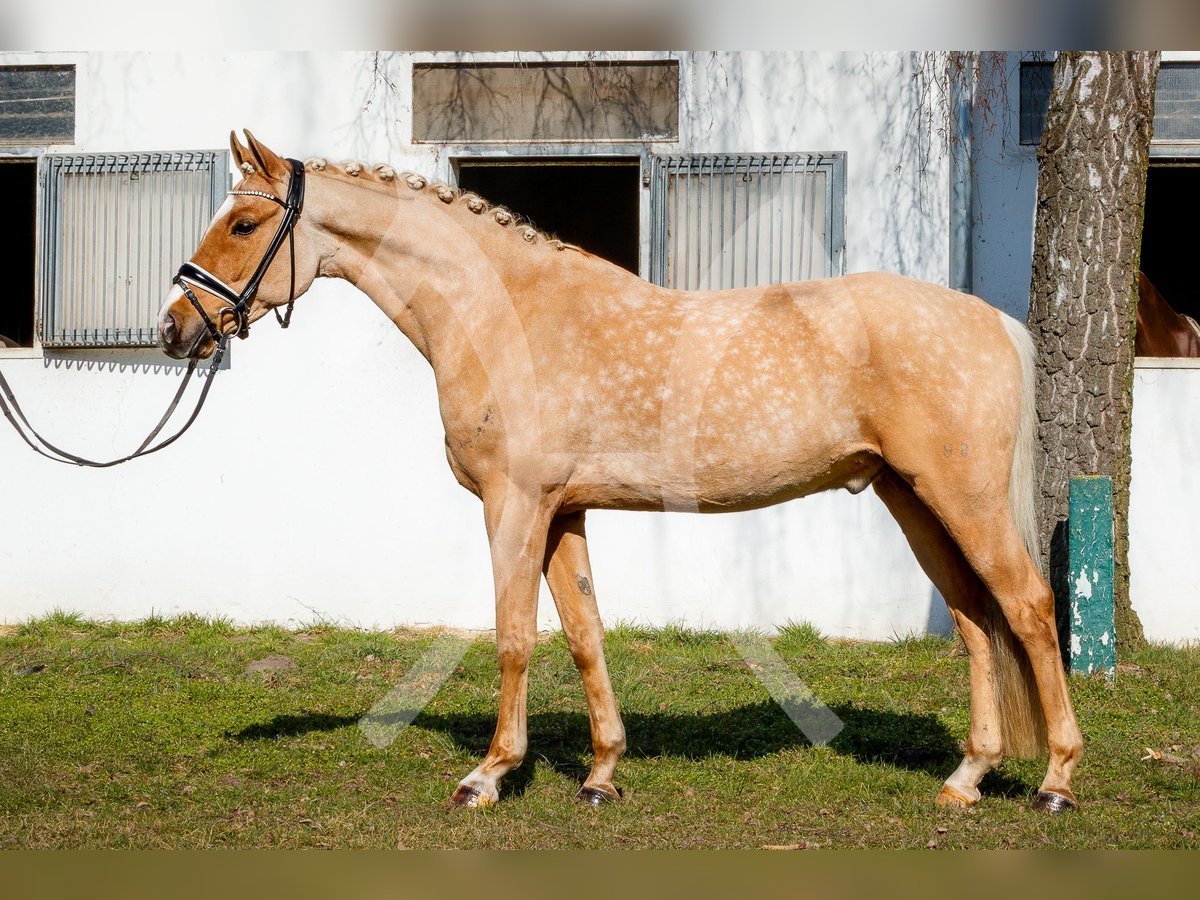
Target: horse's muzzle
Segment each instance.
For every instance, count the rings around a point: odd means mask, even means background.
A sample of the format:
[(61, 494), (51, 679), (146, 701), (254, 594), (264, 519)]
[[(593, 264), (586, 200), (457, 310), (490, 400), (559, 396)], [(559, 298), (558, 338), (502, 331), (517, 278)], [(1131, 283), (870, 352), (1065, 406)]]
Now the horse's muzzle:
[(175, 359), (198, 358), (202, 359), (210, 356), (215, 348), (215, 341), (209, 340), (207, 330), (202, 323), (185, 321), (183, 327), (172, 313), (164, 312), (160, 317), (158, 325), (158, 343), (161, 350), (168, 356)]

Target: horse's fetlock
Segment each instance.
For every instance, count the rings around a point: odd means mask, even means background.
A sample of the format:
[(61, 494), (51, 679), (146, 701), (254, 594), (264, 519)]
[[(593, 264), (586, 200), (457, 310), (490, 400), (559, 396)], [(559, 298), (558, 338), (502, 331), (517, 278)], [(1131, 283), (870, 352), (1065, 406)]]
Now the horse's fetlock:
[(969, 741), (965, 751), (967, 756), (991, 768), (998, 766), (1003, 759), (1003, 745), (998, 735), (994, 740), (990, 739), (984, 742)]

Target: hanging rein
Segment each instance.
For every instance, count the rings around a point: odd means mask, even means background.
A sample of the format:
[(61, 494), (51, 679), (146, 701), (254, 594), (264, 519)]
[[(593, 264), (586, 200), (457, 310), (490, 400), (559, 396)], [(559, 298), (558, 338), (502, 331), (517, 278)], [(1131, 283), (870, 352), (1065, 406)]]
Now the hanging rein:
[[(192, 352), (205, 335), (211, 337), (217, 345), (195, 407), (181, 429), (156, 444), (152, 444), (175, 411), (197, 366), (197, 359), (192, 357), (172, 401), (156, 426), (134, 452), (120, 458), (103, 462), (91, 460), (65, 451), (45, 439), (31, 426), (16, 399), (8, 382), (0, 371), (0, 409), (25, 443), (41, 455), (56, 462), (99, 468), (108, 468), (158, 451), (172, 444), (188, 430), (200, 413), (225, 353), (230, 334), (216, 324), (232, 314), (237, 325), (233, 333), (244, 339), (249, 333), (248, 310), (262, 280), (286, 238), (289, 245), (291, 278), (288, 304), (284, 316), (274, 309), (276, 318), (282, 328), (289, 327), (295, 299), (295, 268), (294, 229), (302, 212), (304, 197), (304, 165), (297, 160), (289, 159), (292, 171), (286, 200), (263, 191), (229, 191), (234, 195), (258, 196), (274, 201), (284, 208), (283, 218), (260, 263), (240, 293), (217, 277), (191, 262), (183, 263), (173, 280), (199, 314), (205, 326), (191, 347)], [(192, 290), (193, 285), (225, 302), (214, 323)]]

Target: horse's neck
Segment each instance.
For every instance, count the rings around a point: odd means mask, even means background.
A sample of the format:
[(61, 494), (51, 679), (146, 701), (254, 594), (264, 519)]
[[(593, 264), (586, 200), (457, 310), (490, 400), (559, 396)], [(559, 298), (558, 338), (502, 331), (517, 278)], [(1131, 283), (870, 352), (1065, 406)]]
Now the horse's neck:
[(313, 216), (326, 241), (320, 274), (346, 279), (367, 294), (431, 362), (442, 344), (457, 342), (456, 334), (505, 314), (504, 307), (513, 305), (515, 280), (510, 276), (518, 267), (536, 265), (517, 236), (506, 233), (502, 226), (456, 207), (443, 205), (426, 191), (407, 194), (403, 183), (393, 190), (350, 183), (334, 176), (320, 179), (320, 202)]
[(1137, 332), (1135, 342), (1135, 351), (1138, 355), (1151, 356), (1181, 356), (1194, 357), (1200, 355), (1200, 330), (1192, 319), (1175, 311), (1144, 274), (1139, 272), (1139, 297), (1137, 309)]

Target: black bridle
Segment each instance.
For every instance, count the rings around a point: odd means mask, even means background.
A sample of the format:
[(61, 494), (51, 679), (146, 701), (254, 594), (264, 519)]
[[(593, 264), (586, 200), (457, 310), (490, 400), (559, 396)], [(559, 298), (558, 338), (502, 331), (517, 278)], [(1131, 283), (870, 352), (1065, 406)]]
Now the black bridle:
[(289, 299), (285, 315), (281, 316), (277, 308), (273, 310), (281, 327), (289, 327), (295, 299), (295, 271), (294, 228), (301, 215), (304, 198), (304, 164), (297, 160), (288, 158), (292, 171), (286, 201), (268, 192), (251, 190), (230, 191), (231, 195), (256, 196), (271, 200), (284, 208), (283, 217), (260, 263), (240, 293), (195, 263), (187, 262), (181, 266), (173, 280), (198, 313), (205, 325), (208, 335), (220, 345), (228, 335), (207, 313), (189, 285), (197, 287), (223, 300), (227, 305), (222, 308), (217, 320), (222, 322), (225, 315), (232, 313), (237, 326), (234, 332), (239, 338), (247, 338), (249, 330), (248, 310), (266, 273), (286, 238), (289, 244), (291, 276)]
[(37, 453), (56, 462), (99, 468), (108, 468), (160, 450), (176, 441), (195, 421), (205, 401), (226, 350), (229, 335), (210, 318), (189, 286), (193, 285), (225, 301), (227, 306), (222, 307), (218, 320), (230, 313), (235, 317), (237, 337), (246, 338), (249, 329), (248, 310), (262, 280), (286, 238), (289, 243), (291, 275), (289, 299), (285, 316), (273, 310), (281, 327), (288, 328), (295, 301), (295, 273), (294, 228), (300, 217), (304, 199), (304, 165), (296, 160), (288, 158), (292, 171), (286, 201), (262, 191), (230, 191), (235, 195), (260, 196), (280, 204), (284, 210), (282, 221), (256, 270), (240, 293), (204, 269), (189, 262), (182, 265), (173, 279), (201, 317), (205, 325), (190, 349), (189, 357), (206, 333), (217, 345), (195, 408), (180, 429), (157, 444), (151, 445), (173, 414), (197, 365), (197, 358), (192, 357), (178, 389), (164, 415), (136, 451), (123, 457), (105, 462), (98, 462), (64, 451), (42, 437), (29, 423), (4, 377), (0, 371), (0, 410), (25, 442)]

